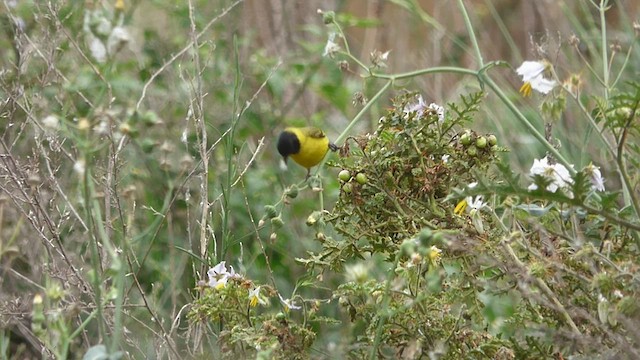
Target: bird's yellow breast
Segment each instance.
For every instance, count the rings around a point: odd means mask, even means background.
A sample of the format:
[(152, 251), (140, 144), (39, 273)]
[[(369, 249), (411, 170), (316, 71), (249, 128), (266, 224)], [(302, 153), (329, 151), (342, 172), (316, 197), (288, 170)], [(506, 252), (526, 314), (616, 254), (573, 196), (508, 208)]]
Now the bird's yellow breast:
[(320, 163), (328, 151), (329, 149), (329, 140), (323, 132), (319, 129), (311, 127), (307, 127), (303, 128), (288, 128), (284, 130), (294, 133), (300, 142), (300, 148), (299, 152), (289, 155), (293, 160), (300, 165), (308, 169)]

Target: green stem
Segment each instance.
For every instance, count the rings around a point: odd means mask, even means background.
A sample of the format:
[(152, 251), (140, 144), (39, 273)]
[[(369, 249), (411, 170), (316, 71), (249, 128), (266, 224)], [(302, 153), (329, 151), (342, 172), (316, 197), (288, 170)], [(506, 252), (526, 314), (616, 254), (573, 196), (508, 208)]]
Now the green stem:
[(436, 73), (456, 73), (475, 76), (478, 76), (479, 72), (474, 70), (464, 68), (449, 66), (444, 66), (442, 67), (434, 67), (396, 74), (388, 74), (372, 73), (371, 76), (377, 78), (382, 79), (386, 79), (394, 81), (424, 75)]
[(83, 191), (87, 220), (87, 224), (89, 229), (91, 255), (93, 271), (93, 284), (95, 296), (95, 302), (98, 319), (98, 324), (99, 338), (103, 338), (106, 333), (103, 315), (101, 281), (103, 272), (101, 258), (98, 243), (99, 242), (95, 227), (100, 227), (94, 223), (94, 218), (92, 202), (95, 197), (92, 180), (90, 174), (90, 164), (86, 159), (85, 169), (83, 177)]
[(474, 30), (467, 12), (463, 2), (463, 0), (458, 0), (458, 5), (462, 14), (472, 46), (476, 55), (476, 59), (478, 63), (478, 67), (481, 68), (484, 66), (484, 62), (475, 34)]

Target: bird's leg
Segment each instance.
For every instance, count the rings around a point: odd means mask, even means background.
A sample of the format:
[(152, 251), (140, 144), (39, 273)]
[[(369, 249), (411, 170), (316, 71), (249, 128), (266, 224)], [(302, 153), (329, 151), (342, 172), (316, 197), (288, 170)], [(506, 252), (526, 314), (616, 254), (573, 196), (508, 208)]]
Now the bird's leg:
[(307, 171), (306, 178), (305, 176), (305, 181), (307, 181), (309, 179), (310, 175), (310, 168), (308, 168)]
[(340, 147), (339, 147), (333, 143), (330, 142), (329, 145), (329, 149), (334, 152), (340, 149)]

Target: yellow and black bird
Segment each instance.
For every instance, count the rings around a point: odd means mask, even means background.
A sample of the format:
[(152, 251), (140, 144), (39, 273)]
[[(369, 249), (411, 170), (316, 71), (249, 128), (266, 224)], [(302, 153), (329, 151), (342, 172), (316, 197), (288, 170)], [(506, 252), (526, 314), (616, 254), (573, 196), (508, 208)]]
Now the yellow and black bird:
[(314, 127), (287, 127), (279, 136), (277, 144), (277, 148), (286, 163), (289, 156), (297, 163), (307, 169), (307, 177), (309, 177), (311, 168), (319, 164), (329, 150), (335, 151), (339, 149), (335, 144), (331, 143), (325, 134), (321, 129)]

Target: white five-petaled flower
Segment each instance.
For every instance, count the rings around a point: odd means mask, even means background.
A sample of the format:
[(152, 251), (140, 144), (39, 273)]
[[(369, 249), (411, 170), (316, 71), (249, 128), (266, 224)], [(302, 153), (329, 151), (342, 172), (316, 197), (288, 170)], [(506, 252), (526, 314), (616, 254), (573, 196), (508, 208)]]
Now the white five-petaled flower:
[(290, 310), (297, 310), (301, 309), (301, 306), (297, 306), (293, 304), (292, 299), (284, 299), (279, 293), (278, 295), (280, 300), (285, 309), (286, 313), (287, 312)]
[(524, 83), (520, 89), (520, 92), (525, 96), (529, 96), (531, 93), (531, 88), (545, 95), (549, 93), (558, 83), (552, 79), (546, 79), (544, 76), (544, 72), (551, 66), (548, 62), (540, 61), (524, 61), (520, 67), (516, 70), (517, 74), (521, 76)]
[(251, 307), (255, 307), (259, 304), (263, 305), (263, 306), (267, 304), (267, 301), (263, 299), (260, 295), (260, 286), (257, 286), (256, 288), (252, 290), (250, 288), (249, 293), (249, 303)]
[[(534, 158), (534, 163), (530, 170), (530, 177), (538, 176), (542, 176), (550, 181), (546, 188), (547, 191), (555, 193), (558, 189), (567, 187), (573, 183), (573, 181), (568, 170), (564, 165), (556, 163), (557, 164), (549, 164), (547, 157), (540, 160)], [(539, 187), (534, 183), (527, 188), (530, 190), (535, 190)]]
[[(476, 196), (468, 196), (457, 204), (453, 212), (460, 215), (465, 211), (471, 215), (474, 216), (479, 210), (483, 208), (486, 204), (483, 200), (483, 195), (478, 195)], [(477, 182), (471, 182), (467, 187), (471, 189), (477, 186)]]
[(440, 122), (444, 121), (445, 115), (445, 108), (435, 103), (431, 103), (428, 106), (421, 95), (417, 95), (417, 103), (411, 104), (404, 107), (403, 113), (407, 114), (415, 112), (418, 117), (422, 117), (425, 113), (429, 114), (433, 114), (437, 115)]
[(229, 279), (239, 279), (242, 277), (236, 273), (232, 266), (227, 270), (225, 261), (222, 261), (216, 265), (208, 270), (207, 274), (209, 278), (208, 286), (219, 290), (225, 287)]
[(604, 185), (604, 181), (599, 167), (594, 165), (591, 163), (584, 168), (585, 175), (587, 175), (592, 185), (591, 188), (596, 191), (604, 191), (605, 189)]

